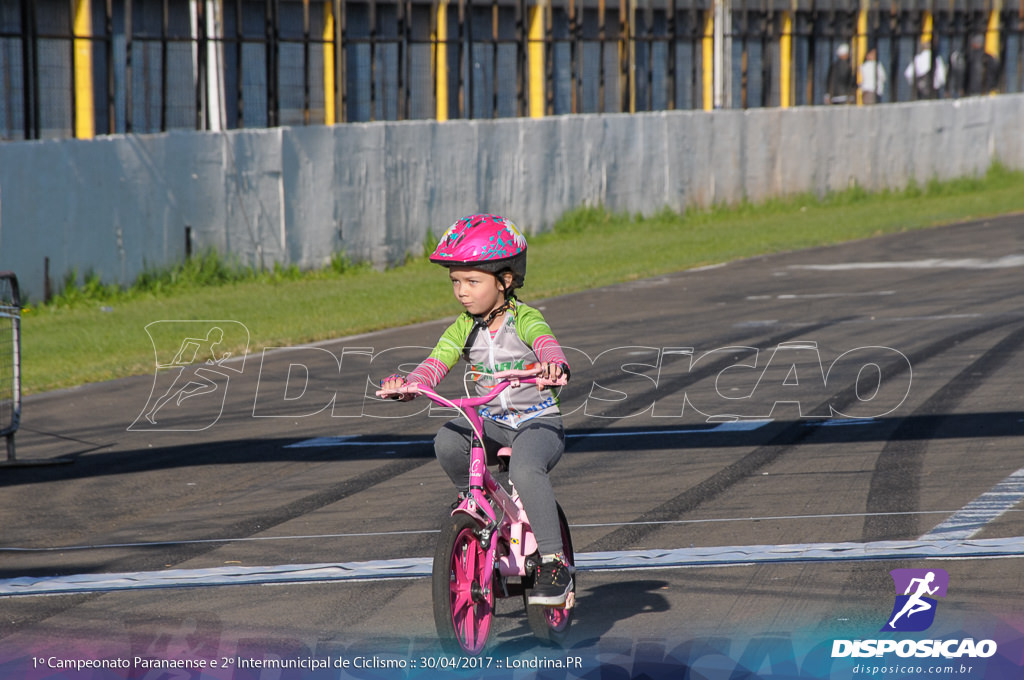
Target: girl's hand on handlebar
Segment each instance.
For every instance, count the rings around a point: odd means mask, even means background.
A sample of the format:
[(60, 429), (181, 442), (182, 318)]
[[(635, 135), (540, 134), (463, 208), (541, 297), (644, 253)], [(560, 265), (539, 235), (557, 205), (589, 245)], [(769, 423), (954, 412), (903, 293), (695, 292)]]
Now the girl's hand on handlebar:
[(381, 388), (376, 394), (381, 397), (402, 401), (408, 401), (416, 398), (416, 393), (402, 390), (409, 384), (403, 376), (395, 374), (381, 380)]
[(550, 386), (564, 385), (568, 382), (569, 376), (569, 372), (568, 368), (565, 364), (552, 362), (542, 362), (539, 367), (537, 386), (538, 391)]

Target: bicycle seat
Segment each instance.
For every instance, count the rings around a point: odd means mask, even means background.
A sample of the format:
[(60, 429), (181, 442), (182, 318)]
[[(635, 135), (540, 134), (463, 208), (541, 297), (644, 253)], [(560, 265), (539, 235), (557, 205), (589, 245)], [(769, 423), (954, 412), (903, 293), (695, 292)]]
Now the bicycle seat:
[(502, 472), (508, 472), (509, 468), (509, 463), (512, 451), (511, 447), (502, 447), (497, 452), (498, 470)]

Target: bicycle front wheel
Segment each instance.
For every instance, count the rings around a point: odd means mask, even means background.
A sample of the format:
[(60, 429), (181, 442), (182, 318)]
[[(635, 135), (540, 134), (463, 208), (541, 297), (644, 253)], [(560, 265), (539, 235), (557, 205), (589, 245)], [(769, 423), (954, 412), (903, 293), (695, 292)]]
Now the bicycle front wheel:
[(470, 517), (459, 514), (443, 525), (434, 556), (432, 577), (433, 605), (435, 624), (441, 642), (446, 651), (476, 655), (482, 651), (489, 635), (494, 609), (494, 595), (492, 583), (482, 583), (482, 575), (488, 555), (477, 535), (478, 524)]

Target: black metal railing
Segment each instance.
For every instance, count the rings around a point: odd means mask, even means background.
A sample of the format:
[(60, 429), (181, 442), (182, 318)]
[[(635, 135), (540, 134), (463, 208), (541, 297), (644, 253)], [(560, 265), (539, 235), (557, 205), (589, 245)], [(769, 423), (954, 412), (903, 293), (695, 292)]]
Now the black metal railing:
[(0, 272), (0, 436), (5, 437), (8, 462), (15, 459), (14, 437), (20, 423), (21, 407), (20, 353), (21, 345), (20, 325), (21, 309), (21, 301), (17, 277), (11, 272)]
[(850, 45), (855, 66), (873, 46), (888, 77), (884, 102), (913, 100), (920, 95), (902, 75), (924, 38), (949, 71), (949, 79), (933, 96), (962, 95), (957, 56), (966, 54), (972, 37), (981, 35), (998, 66), (993, 92), (1024, 91), (1024, 5), (994, 10), (990, 0), (962, 0), (929, 9), (849, 0), (538, 0), (33, 0), (0, 0), (0, 138), (17, 140), (190, 129), (231, 129), (381, 120), (483, 118), (682, 109), (741, 108), (823, 104), (827, 74), (840, 44)]

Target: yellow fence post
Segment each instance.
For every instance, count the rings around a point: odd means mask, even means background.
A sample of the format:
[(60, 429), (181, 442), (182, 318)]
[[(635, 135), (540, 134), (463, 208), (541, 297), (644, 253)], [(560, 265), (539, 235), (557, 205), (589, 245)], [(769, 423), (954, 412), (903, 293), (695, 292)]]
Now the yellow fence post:
[(780, 57), (780, 108), (787, 108), (791, 106), (793, 101), (791, 88), (792, 78), (792, 27), (793, 13), (785, 10), (782, 14), (782, 30), (779, 41)]
[(540, 2), (529, 9), (528, 20), (528, 56), (529, 106), (529, 117), (538, 118), (545, 116), (545, 63), (544, 26), (545, 6)]
[(433, 66), (435, 77), (436, 121), (448, 121), (448, 100), (449, 94), (448, 90), (447, 29), (447, 0), (439, 0), (436, 7), (434, 31), (432, 37), (433, 47)]
[(1000, 51), (1000, 15), (1002, 7), (1002, 0), (994, 0), (990, 14), (985, 37), (985, 51), (990, 54), (998, 58)]
[(74, 63), (75, 123), (75, 138), (90, 139), (95, 136), (95, 118), (94, 105), (91, 12), (91, 0), (75, 0), (74, 5), (73, 30), (74, 36)]
[(863, 105), (863, 95), (860, 87), (861, 83), (860, 66), (863, 62), (868, 50), (868, 15), (867, 4), (868, 0), (862, 0), (857, 22), (857, 33), (855, 39), (855, 45), (853, 50), (852, 65), (856, 78), (857, 85), (856, 100), (857, 105)]
[(323, 44), (323, 62), (324, 116), (326, 125), (332, 125), (337, 122), (336, 113), (335, 85), (336, 81), (335, 66), (334, 16), (332, 0), (324, 0), (324, 25), (322, 34)]
[(714, 8), (709, 8), (705, 13), (704, 30), (702, 44), (702, 79), (703, 109), (710, 112), (714, 107)]

